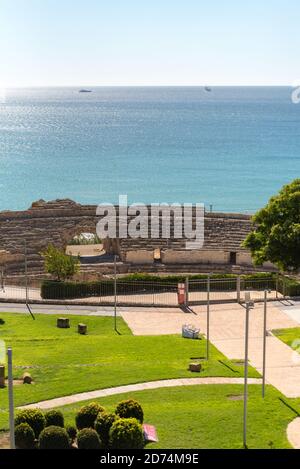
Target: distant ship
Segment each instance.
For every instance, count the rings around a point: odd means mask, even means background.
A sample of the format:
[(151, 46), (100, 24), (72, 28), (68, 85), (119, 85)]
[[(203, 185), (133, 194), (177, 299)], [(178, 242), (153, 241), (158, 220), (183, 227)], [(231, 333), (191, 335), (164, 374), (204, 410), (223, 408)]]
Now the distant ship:
[(205, 88), (205, 91), (210, 92), (213, 90), (208, 86), (205, 86), (204, 90)]
[(85, 89), (81, 89), (80, 88), (79, 93), (89, 93), (93, 91), (91, 90)]

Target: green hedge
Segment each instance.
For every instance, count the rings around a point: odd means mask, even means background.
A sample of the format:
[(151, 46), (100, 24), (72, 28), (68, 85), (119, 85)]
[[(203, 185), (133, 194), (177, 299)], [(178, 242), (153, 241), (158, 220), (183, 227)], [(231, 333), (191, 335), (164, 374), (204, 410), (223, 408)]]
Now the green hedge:
[(30, 408), (28, 409), (22, 409), (18, 411), (16, 416), (15, 419), (15, 426), (17, 426), (23, 423), (27, 423), (33, 430), (36, 438), (38, 438), (43, 429), (45, 428), (46, 422), (45, 416), (39, 408)]
[(287, 291), (286, 295), (292, 297), (300, 297), (300, 284), (296, 282), (295, 283), (291, 283), (287, 285)]
[(35, 435), (33, 430), (28, 423), (21, 423), (15, 427), (15, 440), (16, 448), (21, 449), (33, 449), (35, 445)]
[(300, 296), (300, 283), (298, 282), (294, 279), (287, 277), (280, 277), (278, 283), (278, 291), (286, 296), (293, 297), (295, 297)]
[(85, 428), (93, 428), (94, 426), (95, 421), (97, 417), (100, 412), (104, 412), (106, 410), (101, 405), (96, 402), (92, 402), (80, 408), (76, 415), (75, 419), (77, 430), (81, 430)]
[(136, 400), (132, 399), (127, 399), (127, 400), (120, 401), (115, 410), (115, 414), (119, 416), (121, 418), (133, 418), (137, 419), (140, 423), (143, 423), (144, 416), (142, 407), (141, 406)]
[(39, 449), (43, 450), (56, 449), (56, 450), (69, 449), (70, 447), (70, 442), (69, 437), (67, 431), (63, 428), (55, 426), (50, 426), (45, 428), (40, 434), (38, 443), (39, 445)]
[[(70, 282), (72, 281), (61, 282), (50, 280), (43, 281), (41, 288), (41, 295), (43, 299), (64, 299), (113, 296), (114, 292), (114, 282), (112, 278), (107, 280), (88, 282)], [(161, 276), (145, 274), (132, 274), (117, 279), (117, 288), (118, 294), (134, 294), (150, 292), (152, 293), (177, 292), (177, 284), (185, 281), (186, 276), (180, 275)], [(225, 279), (225, 282), (211, 282), (211, 291), (232, 291), (236, 290), (236, 280), (237, 276), (233, 274), (212, 274), (211, 280), (220, 279)], [(259, 285), (260, 289), (269, 288), (271, 284), (266, 280), (271, 278), (275, 281), (275, 275), (268, 273), (256, 273), (249, 275), (243, 275), (242, 280), (247, 280), (247, 289), (254, 288)], [(206, 291), (206, 274), (188, 275), (190, 282), (189, 291)], [(197, 280), (201, 282), (192, 282)]]
[(95, 429), (89, 428), (85, 428), (81, 430), (80, 430), (77, 435), (77, 443), (78, 449), (95, 450), (100, 449), (102, 448), (102, 444), (98, 434)]
[(141, 449), (145, 446), (145, 442), (144, 437), (142, 426), (135, 418), (118, 418), (113, 424), (111, 428), (109, 433), (110, 437), (110, 447), (113, 449)]
[(45, 411), (46, 426), (45, 424), (46, 427), (53, 426), (60, 427), (64, 428), (64, 417), (61, 411), (60, 410), (52, 409), (46, 412)]

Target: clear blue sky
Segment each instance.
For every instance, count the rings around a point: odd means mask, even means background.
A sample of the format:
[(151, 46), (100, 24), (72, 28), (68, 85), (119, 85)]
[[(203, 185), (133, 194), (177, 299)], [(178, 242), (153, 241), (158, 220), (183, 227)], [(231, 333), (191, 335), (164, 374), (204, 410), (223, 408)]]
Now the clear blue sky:
[(290, 85), (300, 79), (300, 0), (123, 0), (0, 0), (0, 47), (1, 61), (0, 86), (112, 85), (191, 85), (212, 84), (269, 85), (283, 84)]

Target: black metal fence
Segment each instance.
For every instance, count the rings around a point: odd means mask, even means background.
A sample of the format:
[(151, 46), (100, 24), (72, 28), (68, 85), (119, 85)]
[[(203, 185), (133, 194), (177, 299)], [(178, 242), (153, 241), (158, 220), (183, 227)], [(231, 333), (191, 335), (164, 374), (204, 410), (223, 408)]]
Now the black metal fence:
[(262, 301), (264, 297), (264, 291), (268, 290), (268, 299), (280, 299), (286, 296), (284, 281), (279, 277), (246, 278), (238, 276), (219, 278), (187, 279), (182, 286), (184, 291), (184, 300), (179, 296), (178, 281), (129, 280), (118, 278), (115, 284), (113, 279), (95, 282), (66, 282), (62, 283), (47, 280), (43, 282), (41, 288), (16, 286), (3, 283), (0, 289), (0, 301), (10, 301), (25, 302), (27, 297), (29, 303), (48, 303), (92, 305), (114, 305), (116, 300), (118, 305), (145, 306), (176, 306), (180, 303), (192, 305), (205, 304), (208, 298), (212, 303), (235, 302), (243, 302), (245, 298), (245, 292), (250, 291), (252, 301)]
[(258, 278), (254, 279), (247, 279), (241, 278), (240, 285), (240, 297), (239, 301), (243, 302), (245, 298), (245, 292), (251, 292), (251, 299), (254, 301), (262, 301), (264, 298), (264, 292), (267, 291), (267, 295), (269, 299), (275, 300), (283, 297), (283, 293), (278, 290), (278, 283), (277, 278), (272, 277), (270, 278), (266, 278), (262, 279)]

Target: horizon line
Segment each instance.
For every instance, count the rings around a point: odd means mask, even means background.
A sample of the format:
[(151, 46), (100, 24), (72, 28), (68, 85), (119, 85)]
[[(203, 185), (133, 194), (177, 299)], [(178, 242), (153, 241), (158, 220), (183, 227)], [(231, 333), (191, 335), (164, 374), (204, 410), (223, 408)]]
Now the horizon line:
[(137, 84), (84, 84), (86, 85), (78, 84), (57, 84), (53, 85), (49, 84), (41, 85), (22, 85), (10, 86), (0, 85), (0, 89), (5, 90), (13, 89), (38, 88), (103, 88), (200, 88), (204, 87), (225, 88), (235, 87), (246, 88), (280, 87), (291, 88), (295, 87), (292, 83), (286, 84), (217, 84), (205, 83), (203, 84)]

